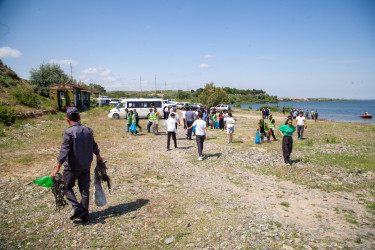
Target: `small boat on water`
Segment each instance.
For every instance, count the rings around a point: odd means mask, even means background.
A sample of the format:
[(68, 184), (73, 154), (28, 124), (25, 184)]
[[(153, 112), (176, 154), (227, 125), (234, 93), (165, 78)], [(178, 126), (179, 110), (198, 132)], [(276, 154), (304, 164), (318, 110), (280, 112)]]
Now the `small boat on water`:
[(366, 112), (360, 116), (363, 118), (370, 118), (371, 120), (372, 116), (373, 115), (369, 114), (367, 113), (369, 112)]

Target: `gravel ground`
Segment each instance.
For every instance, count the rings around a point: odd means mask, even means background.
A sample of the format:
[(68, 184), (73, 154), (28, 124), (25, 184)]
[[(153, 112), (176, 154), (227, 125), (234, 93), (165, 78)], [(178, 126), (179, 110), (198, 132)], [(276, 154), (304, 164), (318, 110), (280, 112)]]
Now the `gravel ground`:
[[(66, 128), (62, 121), (39, 122), (16, 130), (13, 136), (2, 138), (1, 143), (10, 146), (0, 148), (2, 155), (0, 159), (1, 235), (0, 248), (163, 248), (245, 249), (250, 248), (273, 249), (354, 248), (375, 249), (374, 216), (366, 207), (363, 197), (371, 201), (373, 197), (368, 190), (339, 191), (329, 192), (287, 179), (293, 175), (308, 177), (321, 185), (337, 181), (345, 184), (365, 182), (375, 184), (372, 171), (351, 174), (339, 167), (326, 166), (324, 172), (320, 171), (322, 167), (300, 159), (290, 166), (282, 165), (281, 141), (255, 146), (252, 135), (247, 132), (249, 121), (255, 122), (255, 115), (240, 114), (237, 120), (234, 143), (227, 145), (224, 131), (209, 130), (209, 140), (204, 143), (204, 161), (198, 161), (196, 143), (185, 139), (185, 130), (178, 128), (178, 148), (167, 151), (165, 129), (161, 127), (161, 134), (156, 136), (143, 131), (134, 136), (125, 133), (123, 121), (108, 120), (105, 116), (83, 115), (83, 123), (93, 128), (103, 156), (106, 160), (113, 186), (112, 194), (106, 193), (108, 204), (99, 208), (90, 200), (91, 222), (84, 224), (70, 222), (69, 217), (72, 212), (69, 206), (58, 212), (54, 210), (54, 201), (50, 190), (31, 183), (33, 179), (50, 174), (58, 153), (62, 130)], [(363, 149), (343, 144), (327, 144), (318, 149), (325, 153), (347, 152)], [(292, 156), (296, 159), (305, 154), (304, 150), (295, 150)], [(20, 159), (20, 154), (35, 159), (28, 164)], [(54, 134), (54, 142), (47, 143), (46, 134)], [(14, 149), (18, 141), (28, 145)], [(45, 142), (35, 147), (29, 145), (37, 141)], [(17, 159), (10, 164), (8, 159)], [(275, 174), (277, 170), (282, 176)]]

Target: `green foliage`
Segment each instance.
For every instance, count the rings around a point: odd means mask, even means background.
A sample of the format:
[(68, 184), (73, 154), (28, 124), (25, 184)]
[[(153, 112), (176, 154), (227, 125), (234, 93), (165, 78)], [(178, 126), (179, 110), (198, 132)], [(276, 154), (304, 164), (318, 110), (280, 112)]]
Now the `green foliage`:
[(37, 108), (39, 107), (39, 101), (40, 103), (39, 97), (38, 95), (34, 93), (32, 89), (28, 88), (17, 88), (13, 90), (13, 96), (16, 100), (19, 103), (30, 107)]
[(181, 100), (190, 99), (191, 97), (191, 92), (185, 91), (179, 91), (177, 92), (177, 96), (176, 98)]
[(266, 92), (262, 90), (255, 90), (257, 89), (249, 90), (251, 89), (244, 90), (233, 88), (228, 87), (224, 87), (223, 90), (228, 94), (232, 94), (249, 95), (262, 95), (266, 94)]
[(49, 96), (49, 87), (54, 84), (63, 83), (69, 83), (70, 81), (69, 77), (65, 73), (58, 64), (52, 64), (46, 63), (48, 64), (41, 64), (38, 69), (34, 69), (30, 70), (30, 83), (34, 86), (38, 93), (42, 95), (43, 96)]
[(216, 106), (220, 104), (224, 104), (229, 103), (230, 99), (229, 101), (228, 94), (222, 89), (224, 88), (216, 87), (215, 88), (214, 83), (211, 82), (210, 84), (206, 84), (205, 87), (202, 92), (199, 96), (199, 100), (202, 104), (207, 106), (210, 107)]
[(2, 124), (10, 122), (13, 123), (15, 122), (16, 118), (17, 117), (15, 112), (13, 108), (8, 104), (4, 103), (0, 103), (0, 123)]
[(5, 136), (4, 125), (3, 123), (0, 123), (0, 137), (1, 137)]
[(0, 75), (0, 87), (3, 87), (8, 88), (17, 86), (17, 81), (10, 77), (5, 75)]
[(290, 207), (290, 203), (288, 202), (282, 202), (279, 204), (288, 208)]
[(90, 83), (89, 86), (91, 90), (91, 92), (100, 92), (101, 94), (106, 93), (106, 91), (104, 87), (98, 84)]

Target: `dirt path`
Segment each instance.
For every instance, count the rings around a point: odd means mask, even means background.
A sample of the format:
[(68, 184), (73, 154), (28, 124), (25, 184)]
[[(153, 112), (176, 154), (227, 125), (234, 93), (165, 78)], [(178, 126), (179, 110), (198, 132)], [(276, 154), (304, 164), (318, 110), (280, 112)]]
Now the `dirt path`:
[[(250, 247), (257, 248), (286, 249), (344, 247), (371, 249), (375, 248), (373, 216), (355, 192), (327, 192), (280, 179), (272, 175), (262, 175), (259, 170), (266, 167), (285, 167), (287, 172), (295, 172), (302, 168), (315, 167), (310, 163), (298, 162), (290, 167), (282, 166), (281, 152), (267, 147), (254, 147), (251, 136), (245, 133), (249, 127), (248, 119), (256, 119), (242, 113), (237, 119), (234, 144), (227, 144), (224, 131), (209, 130), (209, 140), (204, 143), (205, 160), (198, 162), (196, 143), (185, 139), (185, 130), (179, 128), (178, 139), (178, 148), (167, 152), (165, 128), (161, 128), (161, 135), (155, 136), (144, 131), (135, 136), (124, 133), (123, 121), (114, 121), (103, 118), (83, 116), (83, 122), (92, 124), (103, 155), (108, 162), (109, 172), (113, 182), (113, 193), (107, 195), (108, 204), (104, 207), (98, 207), (90, 200), (91, 222), (86, 225), (73, 224), (67, 219), (70, 215), (70, 209), (66, 208), (59, 213), (53, 211), (54, 205), (50, 191), (30, 184), (30, 176), (48, 175), (51, 169), (40, 166), (53, 166), (59, 143), (39, 148), (37, 153), (31, 148), (25, 149), (25, 154), (48, 155), (42, 162), (30, 164), (26, 175), (18, 169), (2, 175), (0, 186), (1, 203), (2, 209), (0, 216), (3, 222), (1, 229), (1, 242), (4, 247), (57, 248), (71, 247), (76, 248), (96, 247), (101, 248), (213, 248), (244, 249)], [(47, 129), (41, 126), (40, 130), (41, 138)], [(281, 148), (281, 141), (273, 143)], [(5, 154), (13, 154), (9, 149)], [(3, 165), (4, 170), (11, 168)]]

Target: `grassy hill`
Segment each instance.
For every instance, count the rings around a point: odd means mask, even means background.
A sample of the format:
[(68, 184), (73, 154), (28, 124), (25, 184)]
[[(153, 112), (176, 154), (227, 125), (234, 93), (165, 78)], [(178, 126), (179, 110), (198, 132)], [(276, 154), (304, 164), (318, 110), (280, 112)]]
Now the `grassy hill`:
[(30, 111), (34, 111), (40, 109), (51, 109), (50, 103), (48, 98), (39, 95), (35, 93), (33, 87), (29, 84), (27, 80), (20, 78), (11, 68), (6, 65), (0, 60), (0, 123), (12, 122), (13, 123), (19, 113), (24, 113)]

